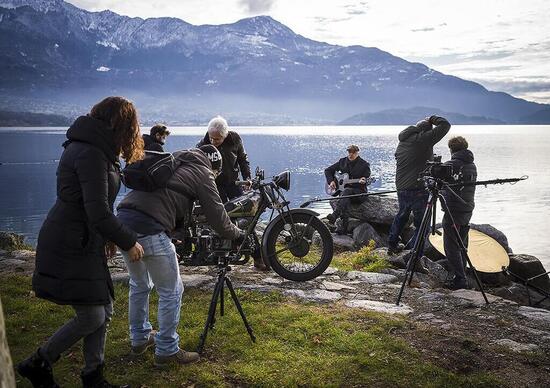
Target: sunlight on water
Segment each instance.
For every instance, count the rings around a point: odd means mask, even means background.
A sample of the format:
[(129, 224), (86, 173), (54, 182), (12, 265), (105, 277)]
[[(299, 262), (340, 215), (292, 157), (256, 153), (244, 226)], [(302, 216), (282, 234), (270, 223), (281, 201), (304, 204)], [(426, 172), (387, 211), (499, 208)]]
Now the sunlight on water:
[[(450, 157), (445, 143), (449, 136), (463, 135), (467, 138), (475, 155), (480, 180), (529, 175), (529, 180), (513, 185), (477, 187), (476, 206), (472, 222), (492, 224), (507, 235), (514, 252), (532, 254), (542, 259), (546, 266), (550, 269), (550, 254), (546, 247), (550, 213), (550, 126), (453, 126), (449, 135), (435, 147), (435, 151), (445, 160)], [(249, 127), (235, 128), (243, 138), (252, 166), (264, 168), (268, 177), (287, 169), (291, 171), (291, 189), (288, 196), (294, 208), (311, 197), (324, 195), (324, 168), (344, 155), (347, 144), (356, 143), (361, 147), (361, 155), (370, 162), (372, 171), (377, 180), (372, 186), (371, 190), (394, 189), (395, 163), (393, 155), (397, 142), (397, 133), (404, 127), (394, 126), (328, 127)], [(55, 199), (55, 173), (66, 128), (0, 128), (0, 187), (0, 230), (11, 230), (24, 233), (34, 242), (41, 223)], [(170, 127), (172, 134), (168, 139), (167, 151), (193, 147), (204, 135), (206, 129), (198, 127)], [(328, 212), (327, 204), (315, 204), (311, 206), (321, 212)], [(119, 199), (125, 194), (122, 188)]]

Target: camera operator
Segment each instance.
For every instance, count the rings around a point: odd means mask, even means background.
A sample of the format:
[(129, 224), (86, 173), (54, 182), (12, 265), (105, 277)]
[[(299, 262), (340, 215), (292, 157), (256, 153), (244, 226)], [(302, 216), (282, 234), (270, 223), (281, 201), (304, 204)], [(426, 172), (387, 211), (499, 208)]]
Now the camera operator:
[(145, 134), (142, 136), (145, 145), (144, 149), (150, 151), (165, 152), (163, 147), (165, 143), (166, 139), (170, 134), (170, 132), (165, 125), (161, 124), (155, 124), (150, 130), (150, 135)]
[(231, 199), (243, 195), (243, 190), (234, 183), (239, 179), (239, 170), (244, 181), (250, 181), (251, 177), (250, 167), (247, 155), (245, 151), (241, 137), (234, 131), (230, 131), (226, 120), (222, 116), (217, 116), (209, 121), (207, 132), (203, 139), (196, 145), (199, 147), (208, 144), (212, 144), (220, 151), (223, 161), (223, 165), (221, 173), (216, 179), (216, 184), (221, 198), (224, 203)]
[[(474, 207), (475, 185), (452, 186), (453, 193), (448, 190), (442, 191), (450, 212), (454, 220), (454, 226), (448, 213), (445, 213), (443, 219), (443, 235), (445, 255), (448, 261), (451, 274), (454, 276), (450, 288), (455, 289), (467, 288), (467, 284), (465, 272), (466, 260), (462, 255), (460, 246), (453, 228), (457, 229), (464, 244), (467, 248), (468, 242), (469, 222), (472, 216)], [(453, 174), (458, 174), (460, 182), (475, 182), (477, 179), (477, 169), (474, 163), (474, 155), (468, 148), (468, 142), (464, 137), (458, 136), (450, 139), (448, 144), (451, 154), (451, 159), (443, 164), (453, 166)]]
[[(198, 200), (201, 204), (208, 222), (218, 234), (225, 238), (235, 240), (242, 239), (243, 233), (230, 221), (219, 196), (215, 183), (215, 177), (223, 167), (220, 152), (212, 145), (207, 145), (198, 149), (179, 151), (173, 154), (179, 165), (167, 184), (170, 189), (158, 189), (152, 192), (130, 191), (117, 207), (119, 220), (138, 234), (138, 239), (144, 250), (143, 259), (134, 262), (127, 254), (123, 253), (130, 275), (129, 310), (131, 353), (137, 355), (144, 353), (148, 347), (155, 345), (154, 366), (162, 367), (172, 364), (183, 364), (198, 360), (198, 353), (184, 351), (179, 348), (179, 337), (176, 331), (180, 316), (181, 298), (183, 289), (175, 247), (169, 235), (180, 225), (185, 225), (189, 220), (193, 201)], [(148, 318), (150, 290), (155, 286), (159, 295), (158, 317), (159, 331), (154, 331)]]
[[(409, 218), (412, 210), (414, 217), (414, 225), (417, 232), (421, 223), (427, 200), (428, 194), (418, 176), (426, 168), (426, 161), (433, 159), (433, 146), (439, 142), (450, 130), (451, 124), (444, 117), (433, 116), (420, 121), (415, 126), (410, 126), (400, 132), (398, 137), (399, 141), (395, 154), (396, 162), (396, 186), (398, 193), (399, 210), (393, 221), (389, 234), (388, 249), (389, 256), (402, 250), (403, 246), (399, 244), (399, 237)], [(405, 248), (412, 248), (417, 236), (416, 232), (414, 237), (406, 244)]]

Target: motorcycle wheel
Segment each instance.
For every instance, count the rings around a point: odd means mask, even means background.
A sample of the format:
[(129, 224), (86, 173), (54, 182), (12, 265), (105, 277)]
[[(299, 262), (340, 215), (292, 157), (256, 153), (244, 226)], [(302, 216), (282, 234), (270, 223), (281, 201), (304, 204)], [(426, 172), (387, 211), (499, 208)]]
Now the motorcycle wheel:
[(333, 256), (333, 241), (330, 232), (323, 222), (313, 215), (294, 213), (290, 222), (291, 216), (279, 219), (271, 229), (265, 241), (266, 247), (267, 259), (275, 272), (286, 279), (296, 281), (306, 281), (311, 280), (322, 274), (330, 264)]

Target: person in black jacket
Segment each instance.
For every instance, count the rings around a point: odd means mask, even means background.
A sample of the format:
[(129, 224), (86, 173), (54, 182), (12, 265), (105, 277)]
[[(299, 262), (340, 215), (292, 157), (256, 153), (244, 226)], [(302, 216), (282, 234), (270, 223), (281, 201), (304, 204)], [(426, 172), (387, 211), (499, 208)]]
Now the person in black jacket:
[[(450, 288), (455, 289), (467, 288), (466, 273), (465, 275), (466, 258), (462, 256), (462, 252), (454, 228), (458, 231), (461, 239), (467, 248), (468, 242), (469, 223), (472, 216), (475, 205), (475, 185), (466, 185), (458, 187), (453, 187), (451, 192), (448, 190), (442, 191), (450, 212), (454, 221), (454, 225), (449, 214), (445, 213), (443, 219), (443, 235), (445, 255), (448, 261), (450, 269), (453, 279)], [(474, 155), (468, 148), (468, 143), (465, 138), (458, 136), (450, 139), (448, 143), (451, 154), (451, 159), (443, 164), (453, 166), (453, 173), (460, 177), (460, 182), (475, 182), (477, 179), (477, 169), (474, 163)]]
[[(450, 130), (451, 125), (444, 117), (432, 116), (420, 121), (416, 125), (408, 127), (399, 133), (398, 137), (399, 141), (395, 154), (396, 162), (396, 185), (399, 205), (399, 209), (391, 226), (388, 241), (388, 254), (392, 255), (403, 249), (403, 245), (399, 245), (400, 234), (407, 223), (411, 212), (413, 212), (414, 220), (414, 225), (417, 231), (420, 226), (428, 196), (422, 182), (418, 180), (420, 174), (426, 167), (426, 162), (433, 159), (433, 148)], [(416, 235), (405, 245), (406, 249), (413, 248)]]
[(251, 179), (251, 173), (248, 158), (241, 138), (237, 133), (228, 129), (227, 121), (222, 116), (218, 116), (209, 121), (207, 132), (203, 139), (197, 144), (197, 148), (207, 144), (212, 144), (221, 152), (223, 162), (221, 174), (216, 179), (216, 183), (222, 202), (226, 202), (230, 199), (243, 195), (243, 191), (241, 187), (236, 185), (235, 181), (239, 180), (239, 170), (244, 181)]
[(107, 257), (114, 255), (117, 246), (128, 253), (132, 260), (139, 260), (143, 253), (135, 233), (120, 222), (113, 213), (113, 204), (120, 187), (120, 154), (129, 163), (143, 156), (143, 143), (140, 134), (136, 111), (132, 103), (121, 97), (108, 97), (94, 106), (88, 115), (77, 118), (67, 132), (67, 141), (63, 144), (64, 150), (57, 169), (57, 199), (40, 229), (36, 251), (36, 265), (32, 281), (36, 296), (63, 305), (71, 305), (76, 315), (62, 327), (32, 355), (18, 365), (17, 370), (24, 377), (28, 378), (35, 387), (58, 387), (53, 378), (51, 365), (58, 360), (61, 354), (82, 339), (85, 364), (81, 376), (84, 387), (104, 387), (111, 386), (103, 377), (104, 352), (106, 329), (112, 315), (113, 285), (107, 265)]
[(164, 148), (163, 147), (165, 143), (166, 139), (170, 134), (170, 132), (165, 125), (161, 124), (155, 124), (150, 130), (150, 135), (144, 134), (143, 137), (144, 145), (145, 145), (144, 149), (147, 151), (151, 151), (164, 152)]
[[(369, 178), (371, 173), (369, 163), (359, 156), (359, 147), (353, 144), (347, 147), (348, 156), (340, 159), (335, 163), (324, 170), (327, 183), (332, 189), (336, 189), (336, 172), (347, 173), (350, 179), (360, 179), (358, 183), (353, 183), (345, 186), (340, 195), (344, 196), (363, 193), (367, 193), (366, 186), (367, 178)], [(363, 203), (368, 197), (359, 197), (353, 198), (346, 198), (337, 201), (335, 211), (327, 217), (332, 224), (340, 217), (342, 222), (336, 230), (337, 234), (346, 234), (347, 232), (349, 217), (348, 213), (351, 203)]]

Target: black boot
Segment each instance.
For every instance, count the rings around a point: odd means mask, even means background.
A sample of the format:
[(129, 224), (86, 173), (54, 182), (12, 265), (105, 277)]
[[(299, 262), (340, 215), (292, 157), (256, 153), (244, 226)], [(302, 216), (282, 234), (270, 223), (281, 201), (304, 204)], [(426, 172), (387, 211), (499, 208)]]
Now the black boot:
[(341, 223), (338, 227), (336, 231), (337, 234), (340, 235), (347, 235), (348, 232), (349, 218), (345, 217), (347, 218), (341, 218)]
[(101, 364), (93, 371), (86, 374), (81, 374), (82, 383), (84, 388), (129, 388), (129, 385), (115, 385), (111, 384), (104, 378), (103, 374), (104, 364)]
[(18, 373), (23, 377), (24, 377), (31, 381), (33, 387), (46, 388), (59, 388), (59, 385), (54, 381), (52, 369), (50, 363), (40, 355), (39, 351), (38, 349), (35, 353), (25, 360), (19, 363), (16, 368)]

